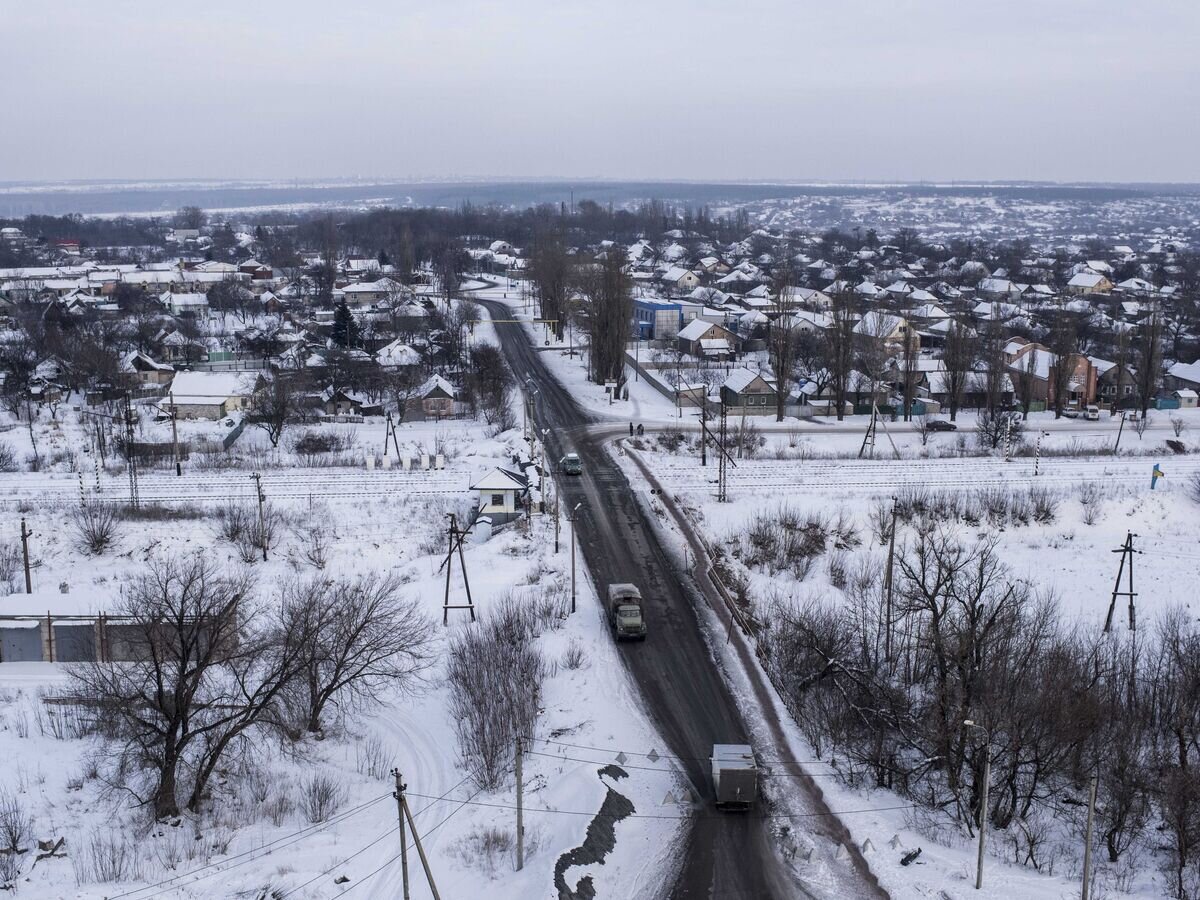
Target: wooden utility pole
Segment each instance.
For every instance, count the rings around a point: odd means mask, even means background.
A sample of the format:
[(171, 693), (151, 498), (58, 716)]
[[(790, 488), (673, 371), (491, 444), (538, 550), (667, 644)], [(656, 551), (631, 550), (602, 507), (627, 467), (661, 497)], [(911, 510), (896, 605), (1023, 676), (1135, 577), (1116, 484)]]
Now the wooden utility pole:
[(1097, 775), (1093, 774), (1090, 784), (1088, 809), (1085, 836), (1081, 900), (1089, 900), (1090, 890), (1090, 875), (1094, 817), (1097, 794), (1098, 779)]
[(173, 392), (169, 395), (170, 401), (172, 432), (173, 454), (177, 477), (181, 477), (182, 473), (181, 468), (181, 460), (179, 448), (177, 426), (177, 409), (173, 399)]
[(139, 505), (139, 495), (138, 478), (135, 443), (135, 424), (130, 395), (126, 391), (124, 416), (126, 448), (128, 461), (128, 469), (130, 488), (130, 494), (129, 501), (131, 508), (136, 509)]
[[(469, 609), (472, 623), (476, 621), (475, 612), (462, 547), (463, 540), (471, 529), (459, 530), (457, 526), (457, 519), (455, 514), (448, 514), (450, 521), (448, 532), (448, 554), (444, 564), (446, 568), (446, 577), (443, 613), (443, 626), (448, 625), (448, 615), (450, 609)], [(463, 576), (467, 599), (466, 604), (450, 605), (450, 590), (454, 556), (456, 549), (458, 556)]]
[(404, 812), (404, 793), (406, 786), (402, 781), (401, 773), (396, 768), (392, 771), (396, 787), (394, 796), (397, 801), (397, 810), (399, 823), (400, 853), (401, 860), (403, 900), (410, 900), (410, 887)]
[(555, 554), (559, 553), (560, 545), (560, 501), (559, 492), (556, 484), (554, 495), (554, 516), (555, 538)]
[[(1133, 554), (1142, 552), (1134, 549), (1133, 540), (1137, 535), (1131, 532), (1127, 532), (1127, 536), (1123, 546), (1112, 551), (1121, 554), (1121, 559), (1104, 628), (1104, 633), (1110, 633), (1118, 596), (1124, 596), (1128, 598), (1129, 608), (1129, 622), (1131, 631), (1136, 631), (1135, 607), (1134, 603), (1136, 595), (1134, 591), (1133, 574)], [(1120, 585), (1122, 577), (1126, 570), (1126, 560), (1128, 556), (1127, 591), (1120, 591)]]
[(889, 546), (886, 572), (885, 577), (885, 659), (890, 663), (892, 659), (893, 603), (894, 555), (898, 517), (897, 512), (897, 501), (893, 497), (892, 520), (889, 537)]
[(523, 812), (523, 757), (522, 738), (517, 736), (515, 755), (516, 803), (516, 869), (520, 872), (523, 868), (524, 857)]
[(267, 544), (267, 536), (265, 520), (265, 496), (261, 484), (261, 473), (254, 473), (251, 477), (255, 480), (258, 508), (258, 516), (263, 559), (266, 562), (268, 557)]
[(28, 539), (32, 534), (27, 530), (25, 517), (21, 517), (21, 537), (24, 566), (24, 571), (26, 590), (26, 594), (32, 594), (31, 578)]
[(436, 887), (433, 876), (410, 810), (403, 794), (401, 794), (400, 801), (401, 807), (412, 831), (416, 847), (434, 900), (441, 900), (440, 895)]

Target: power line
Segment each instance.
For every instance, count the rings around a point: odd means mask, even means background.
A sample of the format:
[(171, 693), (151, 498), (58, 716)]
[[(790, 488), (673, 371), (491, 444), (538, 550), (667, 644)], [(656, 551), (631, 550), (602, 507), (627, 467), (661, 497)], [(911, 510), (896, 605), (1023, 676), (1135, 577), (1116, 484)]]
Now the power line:
[[(679, 775), (684, 774), (679, 770), (656, 767), (632, 765), (610, 761), (597, 761), (529, 750), (525, 750), (527, 755), (534, 755), (562, 761), (569, 761), (600, 766), (617, 765), (624, 769), (657, 772), (666, 774)], [(844, 778), (849, 777), (840, 772), (814, 773), (816, 774), (790, 772), (771, 773), (760, 772), (763, 777), (811, 777), (815, 778), (824, 777)]]
[[(524, 811), (578, 816), (587, 816), (595, 818), (678, 820), (695, 820), (706, 819), (729, 821), (730, 816), (720, 815), (687, 816), (683, 815), (631, 814), (627, 815), (597, 813), (597, 812), (524, 807)], [(851, 810), (793, 814), (779, 813), (766, 814), (756, 817), (762, 819), (799, 819), (831, 816), (835, 817), (854, 814), (913, 809), (918, 808), (916, 804), (905, 804), (895, 806), (879, 807)], [(468, 800), (457, 800), (458, 803), (496, 809), (515, 810), (515, 805)], [(409, 795), (429, 799), (429, 796), (408, 792)]]
[[(609, 747), (601, 747), (568, 743), (545, 738), (525, 738), (525, 740), (555, 745), (575, 749), (617, 754), (623, 753), (628, 756), (640, 756), (649, 757), (649, 753)], [(821, 760), (793, 760), (760, 758), (759, 761), (765, 765), (821, 765), (828, 764)], [(711, 762), (711, 756), (683, 756), (660, 753), (655, 749), (654, 754), (660, 758), (684, 761)]]

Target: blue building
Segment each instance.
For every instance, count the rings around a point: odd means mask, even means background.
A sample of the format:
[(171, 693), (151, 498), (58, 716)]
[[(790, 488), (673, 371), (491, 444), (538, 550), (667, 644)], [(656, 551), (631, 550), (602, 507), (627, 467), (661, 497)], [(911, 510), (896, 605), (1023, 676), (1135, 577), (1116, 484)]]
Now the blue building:
[(677, 335), (683, 324), (683, 304), (658, 298), (642, 298), (634, 298), (634, 325), (640, 340), (672, 339)]

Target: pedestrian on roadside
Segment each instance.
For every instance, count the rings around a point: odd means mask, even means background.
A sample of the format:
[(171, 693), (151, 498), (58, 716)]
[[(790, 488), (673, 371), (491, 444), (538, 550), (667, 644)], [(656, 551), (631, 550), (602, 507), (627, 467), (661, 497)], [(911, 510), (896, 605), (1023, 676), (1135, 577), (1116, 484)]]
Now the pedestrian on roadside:
[(630, 436), (634, 436), (634, 425), (631, 421), (629, 425), (630, 432)]

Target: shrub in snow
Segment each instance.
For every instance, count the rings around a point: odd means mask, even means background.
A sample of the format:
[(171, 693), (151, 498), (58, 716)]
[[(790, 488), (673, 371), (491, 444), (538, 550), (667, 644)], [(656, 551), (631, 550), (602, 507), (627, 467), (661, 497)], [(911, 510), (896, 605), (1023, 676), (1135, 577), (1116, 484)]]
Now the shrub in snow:
[(561, 660), (563, 668), (573, 671), (581, 669), (587, 661), (587, 655), (583, 645), (576, 640), (572, 639), (563, 654)]
[(304, 782), (301, 793), (300, 806), (305, 817), (309, 823), (318, 823), (325, 822), (333, 816), (346, 800), (346, 789), (340, 779), (324, 774), (319, 774), (309, 778)]
[(86, 552), (93, 554), (101, 554), (111, 547), (116, 540), (120, 518), (117, 511), (112, 504), (104, 502), (89, 502), (76, 508), (72, 515), (72, 522), (80, 548)]
[(16, 855), (28, 850), (33, 824), (32, 819), (18, 795), (5, 789), (0, 791), (0, 853)]
[(446, 676), (450, 691), (450, 712), (454, 720), (460, 754), (467, 769), (473, 773), (477, 785), (486, 790), (497, 790), (510, 767), (517, 737), (530, 738), (535, 727), (546, 667), (535, 641), (538, 631), (538, 618), (531, 604), (511, 594), (498, 602), (491, 613), (475, 626), (463, 629), (452, 641), (449, 648)]
[(20, 465), (16, 454), (12, 446), (5, 442), (0, 442), (0, 472), (10, 473), (20, 471)]

